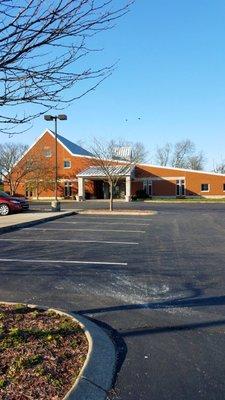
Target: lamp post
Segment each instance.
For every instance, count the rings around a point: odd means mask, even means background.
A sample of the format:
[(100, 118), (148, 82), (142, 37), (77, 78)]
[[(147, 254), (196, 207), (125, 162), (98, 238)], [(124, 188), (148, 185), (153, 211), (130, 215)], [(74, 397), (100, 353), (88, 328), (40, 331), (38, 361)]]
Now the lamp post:
[(57, 123), (58, 119), (61, 120), (67, 120), (67, 115), (63, 114), (60, 114), (56, 116), (50, 115), (44, 115), (44, 119), (47, 121), (55, 121), (55, 200), (51, 202), (52, 211), (60, 211), (60, 203), (58, 200), (57, 194), (58, 178), (58, 161), (57, 142), (57, 134), (58, 136), (57, 127)]

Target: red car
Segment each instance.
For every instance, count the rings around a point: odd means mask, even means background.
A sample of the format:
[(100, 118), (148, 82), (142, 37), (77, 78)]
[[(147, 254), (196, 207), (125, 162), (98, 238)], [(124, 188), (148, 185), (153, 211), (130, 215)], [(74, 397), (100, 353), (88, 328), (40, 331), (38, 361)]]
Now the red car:
[(0, 191), (0, 215), (3, 216), (10, 214), (8, 213), (18, 212), (22, 211), (22, 206), (20, 202), (9, 195), (7, 193)]

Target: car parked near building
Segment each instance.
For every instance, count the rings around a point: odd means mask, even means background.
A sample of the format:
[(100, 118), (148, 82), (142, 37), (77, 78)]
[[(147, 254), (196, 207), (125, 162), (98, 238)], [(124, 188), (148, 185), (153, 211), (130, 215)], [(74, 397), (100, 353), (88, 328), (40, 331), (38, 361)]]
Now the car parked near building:
[(9, 194), (5, 192), (0, 190), (0, 197), (1, 195), (3, 196), (7, 195), (7, 197), (9, 196), (20, 203), (21, 205), (23, 210), (28, 210), (29, 208), (29, 202), (27, 198), (23, 197), (10, 196)]
[(10, 214), (8, 213), (18, 212), (22, 211), (23, 208), (22, 207), (21, 202), (17, 200), (13, 197), (4, 192), (0, 191), (0, 215), (3, 216)]
[(19, 201), (21, 205), (23, 210), (28, 210), (29, 208), (29, 201), (24, 197), (19, 197), (11, 196), (14, 200)]

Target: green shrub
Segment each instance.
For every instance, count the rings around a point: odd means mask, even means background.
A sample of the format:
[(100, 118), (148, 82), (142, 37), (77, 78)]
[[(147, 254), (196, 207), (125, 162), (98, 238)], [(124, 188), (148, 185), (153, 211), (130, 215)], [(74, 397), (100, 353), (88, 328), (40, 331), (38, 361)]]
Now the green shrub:
[(137, 190), (136, 193), (136, 197), (139, 199), (145, 199), (149, 197), (145, 190), (141, 189), (139, 190)]

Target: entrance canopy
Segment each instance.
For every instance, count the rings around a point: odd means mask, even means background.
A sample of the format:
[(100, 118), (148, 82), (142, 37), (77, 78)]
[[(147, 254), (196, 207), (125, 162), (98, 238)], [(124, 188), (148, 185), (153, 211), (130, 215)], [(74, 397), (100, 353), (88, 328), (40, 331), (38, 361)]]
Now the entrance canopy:
[(121, 177), (131, 177), (132, 174), (134, 169), (134, 166), (120, 165), (113, 165), (111, 166), (107, 166), (105, 169), (100, 166), (92, 166), (77, 174), (77, 178), (81, 177), (85, 179), (103, 179), (107, 177), (107, 171), (110, 176)]
[(130, 201), (131, 193), (131, 180), (132, 176), (135, 166), (133, 165), (107, 165), (106, 168), (99, 166), (92, 166), (77, 174), (78, 180), (78, 197), (80, 201), (84, 200), (85, 196), (84, 183), (85, 179), (92, 180), (102, 180), (107, 179), (108, 175), (120, 178), (125, 180), (126, 196), (125, 194), (126, 201)]

